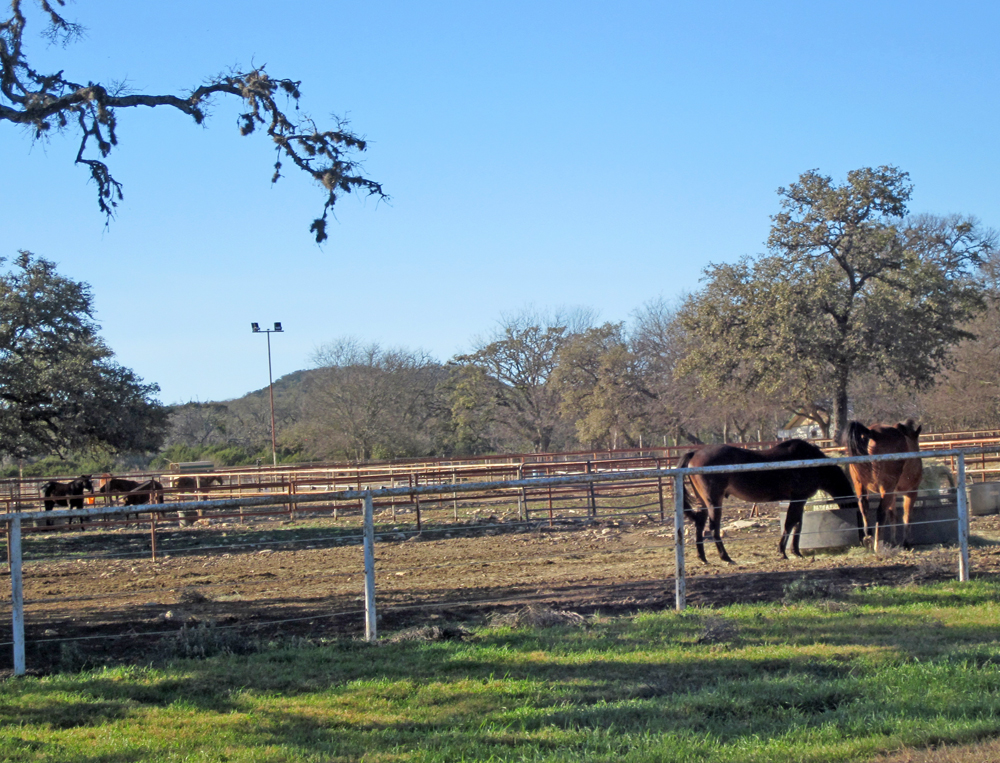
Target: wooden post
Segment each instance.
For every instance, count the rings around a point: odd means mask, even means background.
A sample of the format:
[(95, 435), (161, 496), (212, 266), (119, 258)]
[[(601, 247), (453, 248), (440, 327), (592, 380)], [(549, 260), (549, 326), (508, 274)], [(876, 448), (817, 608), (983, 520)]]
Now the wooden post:
[[(663, 488), (663, 481), (662, 477), (658, 476), (657, 481), (658, 499), (660, 516), (661, 522), (665, 520), (665, 510)], [(657, 467), (659, 470), (659, 463), (657, 459)]]
[[(519, 519), (526, 521), (528, 520), (527, 496), (525, 488), (521, 487), (518, 494), (518, 509)], [(518, 464), (516, 476), (517, 480), (523, 480), (523, 462)]]
[[(593, 482), (588, 482), (588, 515), (592, 518), (596, 517), (597, 513), (596, 504), (596, 495)], [(592, 464), (589, 459), (586, 463), (586, 474), (592, 474)]]
[(157, 562), (157, 548), (156, 525), (156, 516), (155, 512), (150, 512), (151, 536), (151, 549), (152, 561)]
[(365, 640), (373, 643), (377, 638), (377, 626), (375, 592), (374, 524), (373, 517), (373, 503), (370, 491), (364, 497), (363, 528), (365, 591)]
[(13, 644), (13, 667), (15, 675), (24, 675), (26, 670), (25, 659), (24, 624), (22, 560), (21, 545), (21, 517), (18, 513), (10, 522), (8, 528), (11, 552), (11, 566), (10, 570), (12, 606)]
[(965, 458), (963, 453), (959, 453), (957, 457), (958, 461), (957, 497), (958, 529), (958, 535), (960, 548), (959, 571), (959, 580), (966, 583), (969, 579), (969, 549), (968, 545), (969, 523), (969, 517), (966, 496)]
[(684, 545), (684, 511), (683, 488), (683, 475), (675, 475), (674, 480), (675, 512), (675, 609), (680, 612), (686, 608), (686, 591)]
[[(416, 493), (412, 494), (416, 518), (416, 525), (418, 533), (422, 531), (421, 511), (420, 504), (420, 496)], [(414, 472), (412, 476), (413, 482), (413, 487), (415, 488), (419, 487), (419, 474)]]

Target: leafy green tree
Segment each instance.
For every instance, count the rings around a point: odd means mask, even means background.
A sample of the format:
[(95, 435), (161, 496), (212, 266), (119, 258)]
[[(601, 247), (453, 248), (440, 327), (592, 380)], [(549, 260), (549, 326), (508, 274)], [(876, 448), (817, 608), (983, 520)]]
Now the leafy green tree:
[(134, 372), (116, 363), (113, 353), (98, 336), (99, 327), (93, 320), (90, 287), (57, 274), (54, 263), (22, 251), (9, 272), (0, 275), (0, 453), (18, 458), (96, 448), (124, 451), (150, 451), (160, 447), (167, 421), (167, 410), (155, 399), (158, 386), (144, 383)]
[(561, 397), (560, 408), (564, 416), (575, 423), (578, 439), (583, 443), (601, 444), (610, 447), (638, 445), (642, 435), (648, 432), (649, 403), (656, 395), (647, 388), (642, 358), (631, 350), (622, 323), (607, 323), (572, 336), (559, 348), (553, 382)]
[[(314, 220), (310, 229), (319, 243), (326, 239), (327, 215), (341, 195), (355, 191), (385, 198), (380, 185), (364, 177), (354, 156), (366, 149), (366, 142), (346, 128), (346, 123), (340, 121), (334, 129), (322, 130), (309, 118), (290, 118), (279, 103), (283, 96), (298, 110), (301, 82), (290, 79), (271, 77), (262, 66), (245, 72), (234, 71), (207, 79), (203, 84), (182, 95), (134, 93), (123, 83), (101, 83), (85, 77), (77, 81), (65, 77), (63, 70), (48, 73), (37, 70), (27, 58), (24, 35), (29, 15), (22, 0), (12, 0), (10, 16), (0, 22), (0, 120), (28, 127), (36, 139), (56, 130), (75, 133), (80, 143), (75, 162), (86, 166), (96, 186), (99, 209), (110, 219), (123, 196), (121, 183), (115, 179), (105, 161), (118, 140), (118, 109), (170, 107), (190, 116), (199, 125), (205, 120), (213, 98), (229, 96), (242, 100), (246, 111), (239, 116), (240, 131), (245, 137), (261, 128), (274, 143), (277, 154), (271, 181), (278, 182), (285, 161), (307, 174), (323, 189), (325, 200), (321, 216)], [(35, 0), (38, 14), (49, 22), (44, 34), (51, 42), (67, 43), (82, 36), (84, 28), (62, 16), (58, 9), (65, 5), (65, 0)]]
[(474, 455), (501, 451), (505, 448), (502, 428), (498, 423), (498, 409), (501, 392), (498, 381), (490, 377), (482, 367), (468, 362), (456, 361), (448, 363), (448, 377), (442, 384), (439, 390), (448, 408), (448, 415), (441, 421), (447, 453)]
[(851, 171), (842, 186), (814, 170), (804, 173), (791, 187), (779, 189), (782, 211), (774, 216), (766, 255), (708, 267), (705, 287), (689, 299), (682, 310), (682, 322), (692, 338), (692, 349), (682, 367), (699, 375), (704, 390), (719, 390), (728, 384), (780, 397), (788, 408), (838, 433), (847, 421), (851, 380), (864, 372), (889, 377), (919, 389), (931, 386), (938, 372), (950, 363), (950, 347), (970, 334), (964, 327), (982, 305), (981, 288), (974, 277), (976, 267), (995, 246), (995, 235), (982, 231), (974, 219), (963, 217), (906, 217), (911, 191), (907, 173), (887, 166)]

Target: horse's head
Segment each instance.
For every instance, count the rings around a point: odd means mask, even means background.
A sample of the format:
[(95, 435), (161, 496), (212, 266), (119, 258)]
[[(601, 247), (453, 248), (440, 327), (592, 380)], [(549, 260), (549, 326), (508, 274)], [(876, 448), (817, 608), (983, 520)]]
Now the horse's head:
[(94, 492), (91, 475), (82, 475), (77, 481), (82, 487), (86, 492)]
[(922, 425), (917, 426), (914, 419), (910, 418), (905, 422), (898, 423), (895, 427), (909, 439), (911, 439), (915, 442), (919, 436), (922, 430)]

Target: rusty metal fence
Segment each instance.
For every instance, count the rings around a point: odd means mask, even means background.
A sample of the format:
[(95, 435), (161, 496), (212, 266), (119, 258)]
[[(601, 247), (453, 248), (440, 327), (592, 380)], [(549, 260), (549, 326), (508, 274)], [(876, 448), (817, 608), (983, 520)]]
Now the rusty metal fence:
[[(396, 474), (387, 475), (397, 484), (379, 485), (385, 474), (354, 475), (352, 486), (346, 489), (323, 489), (340, 486), (324, 474), (310, 477), (311, 482), (272, 483), (267, 494), (258, 482), (240, 491), (228, 484), (228, 497), (149, 506), (96, 506), (47, 512), (17, 511), (0, 514), (0, 525), (7, 528), (10, 567), (14, 672), (25, 672), (22, 537), (25, 531), (49, 531), (75, 519), (125, 521), (124, 514), (142, 512), (139, 521), (149, 524), (155, 555), (157, 525), (166, 521), (165, 511), (177, 512), (177, 518), (244, 516), (262, 513), (356, 512), (363, 522), (366, 639), (376, 639), (374, 567), (374, 515), (376, 508), (394, 514), (398, 507), (414, 514), (417, 527), (421, 527), (421, 505), (425, 511), (458, 511), (459, 497), (487, 506), (489, 501), (517, 502), (518, 518), (553, 521), (559, 512), (574, 511), (585, 517), (596, 517), (608, 495), (630, 493), (647, 497), (637, 504), (639, 509), (665, 520), (674, 519), (675, 608), (686, 607), (685, 547), (683, 513), (683, 479), (690, 474), (729, 473), (913, 458), (911, 453), (811, 461), (678, 469), (654, 460), (653, 468), (622, 469), (619, 464), (599, 471), (591, 461), (552, 475), (551, 465), (513, 465), (516, 471), (505, 473), (503, 479), (483, 481), (452, 468), (449, 481), (445, 472), (420, 481), (412, 480), (400, 485)], [(983, 455), (983, 448), (972, 450), (946, 449), (920, 452), (921, 457), (953, 461), (957, 475), (956, 508), (957, 533), (959, 552), (957, 567), (958, 580), (969, 580), (968, 513), (966, 498), (966, 460)]]

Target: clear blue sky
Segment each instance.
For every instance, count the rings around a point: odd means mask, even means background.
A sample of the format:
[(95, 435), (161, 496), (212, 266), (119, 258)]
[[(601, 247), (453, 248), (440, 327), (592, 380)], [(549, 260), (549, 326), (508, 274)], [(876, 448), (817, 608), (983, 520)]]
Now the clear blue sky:
[(119, 111), (120, 144), (109, 160), (127, 195), (115, 222), (106, 230), (84, 168), (72, 165), (76, 142), (60, 137), (35, 145), (21, 129), (2, 123), (2, 249), (6, 258), (23, 248), (56, 261), (64, 273), (92, 284), (103, 334), (122, 362), (161, 386), (164, 403), (233, 398), (267, 384), (265, 338), (251, 334), (249, 323), (282, 321), (287, 332), (273, 339), (274, 377), (305, 367), (314, 348), (340, 336), (426, 350), (442, 360), (469, 348), (472, 336), (490, 331), (502, 313), (533, 307), (592, 306), (603, 320), (622, 320), (652, 298), (674, 299), (696, 288), (705, 265), (762, 251), (780, 187), (812, 167), (841, 181), (850, 169), (891, 163), (911, 173), (914, 212), (967, 213), (998, 227), (1000, 102), (996, 40), (1000, 5), (986, 2), (504, 2), (228, 2), (78, 0), (65, 11), (89, 30), (86, 39), (64, 50), (30, 38), (39, 65), (82, 81), (125, 79), (140, 92), (179, 93), (234, 65), (266, 64), (271, 74), (302, 80), (302, 110), (321, 121), (336, 112), (370, 141), (365, 170), (393, 197), (389, 205), (345, 199), (322, 249), (314, 245), (307, 226), (321, 209), (321, 191), (293, 171), (273, 188), (269, 182), (274, 155), (265, 135), (239, 137), (234, 103), (218, 102), (206, 129), (168, 109)]

